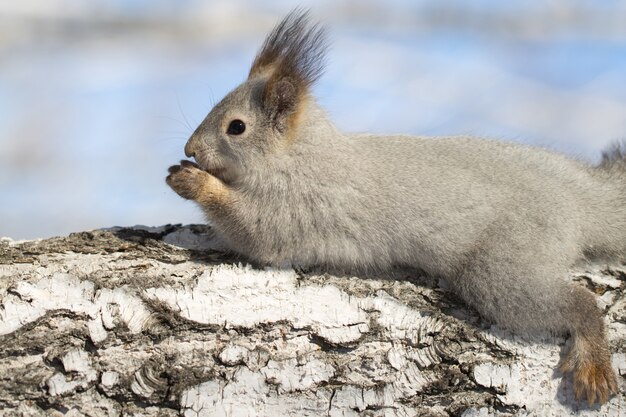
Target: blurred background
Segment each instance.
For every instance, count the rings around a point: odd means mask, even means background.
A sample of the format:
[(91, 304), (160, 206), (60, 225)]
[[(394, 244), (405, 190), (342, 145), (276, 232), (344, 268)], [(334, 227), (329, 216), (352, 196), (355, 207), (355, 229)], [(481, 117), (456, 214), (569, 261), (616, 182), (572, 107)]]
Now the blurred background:
[(245, 78), (255, 52), (272, 26), (295, 5), (305, 5), (328, 27), (332, 41), (328, 70), (314, 90), (336, 124), (344, 130), (431, 135), (465, 134), (480, 135), (545, 146), (590, 162), (597, 162), (602, 148), (626, 135), (626, 3), (616, 0), (517, 0), (499, 1), (429, 0), (215, 1), (205, 0), (0, 0), (0, 236), (22, 239), (62, 235), (74, 231), (120, 225), (202, 222), (203, 217), (195, 205), (176, 196), (164, 183), (167, 167), (183, 158), (185, 140), (217, 100)]

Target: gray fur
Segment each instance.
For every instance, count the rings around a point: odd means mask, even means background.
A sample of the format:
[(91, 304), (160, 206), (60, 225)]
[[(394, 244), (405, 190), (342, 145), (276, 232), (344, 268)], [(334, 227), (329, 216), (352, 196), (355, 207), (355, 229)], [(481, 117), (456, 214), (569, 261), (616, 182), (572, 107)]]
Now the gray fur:
[[(573, 334), (578, 340), (574, 372), (588, 361), (606, 363), (608, 353), (603, 321), (591, 294), (566, 282), (568, 266), (585, 255), (610, 256), (626, 254), (626, 169), (625, 154), (613, 151), (595, 168), (544, 149), (471, 137), (424, 137), (345, 134), (336, 129), (310, 95), (297, 96), (297, 108), (287, 111), (279, 127), (273, 120), (263, 95), (273, 75), (252, 72), (250, 78), (227, 96), (210, 112), (186, 145), (187, 156), (194, 156), (200, 168), (221, 178), (234, 197), (224, 210), (204, 205), (207, 217), (234, 250), (265, 264), (338, 268), (352, 271), (387, 270), (395, 266), (413, 266), (446, 280), (450, 288), (487, 318), (520, 333), (546, 331)], [(225, 126), (235, 118), (245, 121), (247, 128), (241, 136), (227, 136)], [(281, 30), (301, 32), (306, 20), (290, 15)], [(277, 78), (293, 80), (287, 70)], [(612, 381), (606, 376), (610, 392)]]

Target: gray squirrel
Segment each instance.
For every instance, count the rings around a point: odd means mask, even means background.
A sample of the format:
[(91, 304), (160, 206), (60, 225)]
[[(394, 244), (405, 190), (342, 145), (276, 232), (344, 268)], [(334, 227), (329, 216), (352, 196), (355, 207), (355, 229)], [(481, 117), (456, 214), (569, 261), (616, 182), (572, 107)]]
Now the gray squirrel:
[(166, 182), (179, 196), (196, 201), (230, 248), (262, 264), (327, 267), (353, 271), (388, 270), (395, 266), (418, 267), (430, 275), (444, 278), (449, 288), (487, 319), (520, 334), (543, 332), (572, 335), (573, 342), (559, 369), (573, 374), (576, 398), (603, 404), (617, 389), (604, 323), (592, 292), (566, 281), (568, 269), (579, 258), (594, 256), (619, 256), (626, 253), (626, 148), (619, 145), (604, 154), (602, 163), (596, 168), (540, 148), (467, 137), (440, 137), (436, 138), (340, 133), (311, 95), (311, 87), (323, 72), (326, 43), (324, 28), (311, 23), (307, 12), (297, 8), (285, 17), (268, 36), (253, 62), (248, 79), (219, 101), (185, 144), (185, 156), (196, 159), (170, 167)]

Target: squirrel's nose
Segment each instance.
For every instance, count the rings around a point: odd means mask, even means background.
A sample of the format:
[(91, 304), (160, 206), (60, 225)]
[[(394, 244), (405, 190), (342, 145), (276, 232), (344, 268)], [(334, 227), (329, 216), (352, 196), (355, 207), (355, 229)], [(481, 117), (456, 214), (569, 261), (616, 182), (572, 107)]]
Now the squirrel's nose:
[(192, 146), (192, 142), (190, 139), (186, 144), (184, 150), (186, 157), (192, 158), (190, 157), (195, 157), (195, 151)]

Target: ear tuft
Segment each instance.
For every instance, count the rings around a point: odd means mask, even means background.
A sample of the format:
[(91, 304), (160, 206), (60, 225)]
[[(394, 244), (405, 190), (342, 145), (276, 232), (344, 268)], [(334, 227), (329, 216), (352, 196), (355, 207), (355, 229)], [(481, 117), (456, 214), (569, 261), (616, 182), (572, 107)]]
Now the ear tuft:
[(315, 82), (321, 75), (324, 68), (327, 45), (325, 30), (318, 24), (311, 24), (308, 10), (296, 8), (287, 15), (270, 33), (265, 40), (252, 65), (249, 76), (252, 77), (271, 70), (294, 76), (309, 86)]
[(323, 73), (327, 46), (325, 30), (319, 24), (310, 24), (309, 12), (300, 8), (296, 8), (285, 17), (272, 31), (266, 39), (251, 68), (249, 77), (268, 76), (262, 95), (263, 104), (269, 111), (273, 120), (278, 121), (283, 116), (289, 116), (295, 112), (299, 101), (308, 93), (311, 86)]

